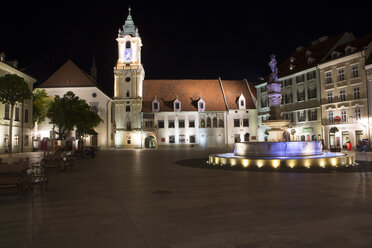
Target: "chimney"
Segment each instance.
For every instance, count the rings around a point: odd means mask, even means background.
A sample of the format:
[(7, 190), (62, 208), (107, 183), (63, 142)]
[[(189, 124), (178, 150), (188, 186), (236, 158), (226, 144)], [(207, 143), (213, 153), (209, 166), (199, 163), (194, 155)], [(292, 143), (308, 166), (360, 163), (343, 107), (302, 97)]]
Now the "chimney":
[(4, 62), (5, 60), (6, 54), (3, 52), (1, 52), (0, 55), (0, 61)]
[(91, 76), (96, 82), (97, 80), (97, 69), (95, 60), (95, 56), (93, 56), (93, 58), (92, 65), (90, 71), (91, 69)]

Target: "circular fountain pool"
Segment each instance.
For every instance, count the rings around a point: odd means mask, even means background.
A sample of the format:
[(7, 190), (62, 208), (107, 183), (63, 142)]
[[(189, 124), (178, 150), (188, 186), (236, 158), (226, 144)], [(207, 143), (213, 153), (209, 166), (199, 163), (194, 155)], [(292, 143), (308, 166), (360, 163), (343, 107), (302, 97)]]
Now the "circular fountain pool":
[(297, 167), (321, 167), (323, 168), (332, 166), (333, 167), (355, 165), (355, 156), (342, 153), (322, 152), (321, 141), (294, 141), (292, 142), (242, 142), (236, 143), (234, 153), (217, 154), (209, 156), (209, 163), (216, 165), (241, 166), (245, 168), (252, 167), (258, 167), (258, 168), (270, 166), (275, 168), (284, 167), (288, 167), (292, 168)]

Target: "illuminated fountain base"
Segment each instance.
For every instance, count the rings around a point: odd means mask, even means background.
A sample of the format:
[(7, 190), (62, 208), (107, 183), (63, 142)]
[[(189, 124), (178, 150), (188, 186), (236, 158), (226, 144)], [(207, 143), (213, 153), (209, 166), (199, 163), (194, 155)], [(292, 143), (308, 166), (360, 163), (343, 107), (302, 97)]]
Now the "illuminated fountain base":
[(209, 164), (217, 165), (240, 166), (245, 168), (252, 167), (260, 168), (265, 167), (281, 168), (285, 167), (289, 168), (300, 167), (304, 167), (308, 168), (313, 167), (322, 167), (320, 168), (333, 167), (350, 166), (355, 164), (355, 157), (352, 155), (347, 155), (342, 153), (322, 152), (320, 141), (295, 141), (293, 142), (244, 142), (236, 143), (234, 153), (217, 154), (209, 156)]

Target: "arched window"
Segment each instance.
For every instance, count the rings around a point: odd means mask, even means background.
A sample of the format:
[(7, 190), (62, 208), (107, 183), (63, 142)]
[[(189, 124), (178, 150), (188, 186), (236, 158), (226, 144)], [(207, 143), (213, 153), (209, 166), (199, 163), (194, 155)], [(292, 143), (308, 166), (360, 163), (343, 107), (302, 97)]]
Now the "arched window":
[(130, 105), (126, 105), (126, 112), (130, 112)]
[(131, 48), (131, 43), (132, 42), (128, 41), (126, 43), (126, 48)]
[(223, 119), (219, 119), (218, 123), (218, 127), (224, 127), (224, 123)]
[(316, 135), (312, 135), (312, 141), (316, 141), (317, 139)]
[(215, 117), (213, 117), (213, 127), (217, 127), (217, 118)]
[(211, 128), (211, 123), (212, 125), (211, 121), (212, 122), (210, 117), (207, 117), (207, 128)]
[(200, 127), (203, 128), (205, 128), (205, 120), (203, 119), (201, 119), (200, 123)]
[(302, 135), (301, 137), (301, 141), (305, 141), (305, 135)]
[(129, 91), (126, 91), (126, 97), (130, 97), (130, 95)]

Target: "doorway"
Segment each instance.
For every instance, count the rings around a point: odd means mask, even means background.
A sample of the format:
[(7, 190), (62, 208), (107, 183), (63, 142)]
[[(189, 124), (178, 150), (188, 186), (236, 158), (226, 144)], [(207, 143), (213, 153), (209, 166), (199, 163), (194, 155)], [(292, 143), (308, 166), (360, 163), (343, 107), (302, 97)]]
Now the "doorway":
[(147, 136), (145, 139), (145, 148), (155, 148), (156, 146), (156, 141), (154, 136)]

